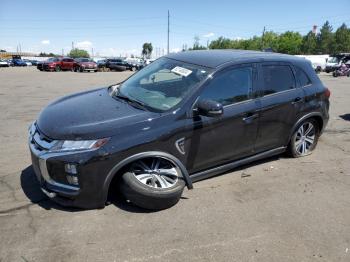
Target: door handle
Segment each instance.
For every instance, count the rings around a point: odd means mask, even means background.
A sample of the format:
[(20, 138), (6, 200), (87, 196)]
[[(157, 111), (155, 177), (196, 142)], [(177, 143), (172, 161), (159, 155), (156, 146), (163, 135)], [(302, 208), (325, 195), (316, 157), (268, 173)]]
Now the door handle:
[(257, 118), (258, 118), (259, 115), (256, 113), (248, 113), (247, 116), (242, 118), (243, 121), (248, 123)]
[(292, 104), (296, 104), (301, 102), (304, 100), (300, 97), (298, 97), (293, 100), (295, 101), (292, 101)]

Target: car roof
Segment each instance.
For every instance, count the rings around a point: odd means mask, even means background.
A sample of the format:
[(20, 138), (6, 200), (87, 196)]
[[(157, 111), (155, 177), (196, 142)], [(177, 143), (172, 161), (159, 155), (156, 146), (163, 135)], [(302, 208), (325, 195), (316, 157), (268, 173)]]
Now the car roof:
[(269, 61), (283, 61), (287, 62), (298, 61), (298, 62), (305, 61), (305, 59), (297, 57), (290, 55), (283, 54), (270, 52), (266, 52), (243, 50), (236, 50), (227, 49), (223, 50), (202, 50), (188, 51), (168, 54), (166, 57), (173, 59), (202, 66), (213, 68), (219, 67), (227, 63), (242, 63), (246, 62)]

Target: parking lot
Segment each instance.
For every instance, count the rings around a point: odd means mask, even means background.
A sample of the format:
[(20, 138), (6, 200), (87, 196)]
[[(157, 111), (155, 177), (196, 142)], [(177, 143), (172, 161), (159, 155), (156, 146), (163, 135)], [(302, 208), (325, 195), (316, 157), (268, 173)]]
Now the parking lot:
[(320, 78), (331, 91), (330, 121), (319, 142), (317, 150), (310, 156), (297, 159), (292, 159), (282, 155), (239, 168), (229, 173), (196, 183), (193, 190), (185, 190), (181, 201), (170, 209), (158, 212), (148, 212), (119, 201), (99, 210), (82, 210), (62, 208), (49, 200), (41, 193), (32, 170), (27, 142), (27, 127), (37, 116), (41, 109), (51, 101), (67, 94), (117, 83), (129, 76), (132, 72), (110, 72), (88, 73), (62, 72), (41, 72), (32, 67), (20, 68), (0, 68), (0, 167), (0, 261), (194, 261), (350, 261), (350, 77), (333, 78), (330, 74), (321, 74)]

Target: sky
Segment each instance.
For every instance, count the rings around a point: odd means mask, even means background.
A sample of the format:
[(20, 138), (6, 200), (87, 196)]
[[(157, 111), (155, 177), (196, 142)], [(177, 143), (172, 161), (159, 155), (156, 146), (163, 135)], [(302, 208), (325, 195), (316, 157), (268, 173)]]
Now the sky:
[(198, 36), (202, 45), (206, 45), (210, 41), (222, 36), (233, 39), (249, 38), (255, 35), (261, 35), (264, 27), (269, 31), (282, 32), (291, 30), (306, 34), (315, 25), (321, 26), (327, 19), (335, 29), (344, 22), (350, 26), (350, 0), (338, 0), (334, 2), (327, 0), (294, 0), (290, 1), (274, 0), (236, 0), (199, 1), (191, 0), (161, 1), (155, 0), (141, 1), (125, 0), (121, 1), (101, 0), (95, 1), (62, 0), (58, 1), (32, 0), (0, 0), (0, 48), (9, 51), (15, 51), (20, 47), (22, 51), (33, 52), (53, 52), (59, 54), (66, 54), (71, 50), (72, 46), (84, 49), (91, 53), (102, 56), (139, 55), (142, 49), (142, 43), (152, 42), (154, 55), (166, 53), (167, 47), (167, 12), (170, 11), (170, 52), (176, 52), (182, 49), (183, 45), (192, 46), (194, 41), (194, 37)]

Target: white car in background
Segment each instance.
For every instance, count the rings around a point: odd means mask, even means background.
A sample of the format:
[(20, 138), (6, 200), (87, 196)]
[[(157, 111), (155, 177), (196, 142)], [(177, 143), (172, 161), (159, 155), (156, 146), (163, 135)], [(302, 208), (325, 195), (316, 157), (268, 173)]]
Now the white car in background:
[(151, 63), (155, 61), (155, 59), (146, 59), (145, 61), (145, 65), (149, 65)]
[(325, 70), (326, 68), (328, 58), (329, 60), (329, 55), (297, 55), (298, 57), (302, 57), (310, 61), (314, 70), (318, 73)]
[(0, 59), (0, 67), (9, 67), (9, 65), (7, 61), (3, 60)]
[(23, 60), (27, 65), (28, 66), (32, 66), (32, 63), (28, 60)]

